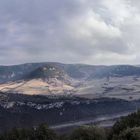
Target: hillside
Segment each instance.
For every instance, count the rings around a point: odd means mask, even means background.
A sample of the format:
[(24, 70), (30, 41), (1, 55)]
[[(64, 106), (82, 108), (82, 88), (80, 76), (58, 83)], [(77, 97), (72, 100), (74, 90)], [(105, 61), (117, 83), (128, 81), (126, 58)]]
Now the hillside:
[[(45, 67), (48, 68), (52, 68), (54, 67), (59, 71), (66, 74), (70, 77), (74, 79), (78, 79), (91, 80), (97, 78), (116, 77), (135, 76), (140, 76), (140, 68), (139, 66), (123, 65), (104, 66), (103, 65), (97, 66), (99, 65), (93, 65), (75, 64), (64, 64), (51, 62), (48, 62), (44, 63), (30, 63), (18, 65), (8, 66), (0, 66), (0, 82), (2, 83), (12, 81), (14, 81), (26, 78), (28, 75), (33, 76), (40, 76), (38, 75), (33, 75), (37, 72), (39, 75), (39, 71), (42, 76), (47, 76), (42, 70), (44, 70), (41, 68)], [(48, 74), (52, 74), (50, 73), (48, 72)], [(40, 72), (42, 71), (42, 73)], [(42, 75), (43, 74), (45, 75)]]
[(12, 66), (0, 66), (0, 91), (8, 93), (20, 93), (32, 95), (62, 95), (66, 96), (69, 95), (82, 97), (87, 98), (105, 98), (103, 97), (112, 98), (116, 98), (128, 100), (134, 100), (140, 98), (140, 68), (139, 66), (123, 65), (107, 66), (103, 66), (76, 64), (69, 64), (53, 63), (35, 63), (27, 64)]
[[(75, 124), (78, 123), (79, 125), (85, 123), (83, 124), (92, 123), (100, 123), (109, 119), (111, 121), (112, 119), (112, 124), (121, 116), (126, 115), (136, 110), (136, 108), (140, 107), (140, 100), (136, 101), (126, 101), (118, 99), (114, 99), (104, 98), (96, 100), (86, 99), (74, 97), (68, 97), (70, 96), (64, 97), (62, 96), (58, 98), (59, 97), (53, 97), (49, 98), (45, 96), (32, 96), (21, 94), (12, 94), (0, 93), (0, 127), (0, 132), (6, 130), (16, 127), (23, 128), (27, 128), (38, 125), (42, 123), (46, 123), (50, 126), (54, 126), (52, 127), (55, 128), (55, 126), (60, 126), (57, 128), (63, 128), (64, 127), (59, 127), (63, 124), (66, 124), (64, 128), (65, 129), (69, 128), (69, 123)], [(70, 125), (75, 128), (78, 125)], [(101, 120), (99, 119), (97, 118), (101, 118)]]
[(28, 73), (20, 78), (20, 80), (18, 80), (10, 81), (0, 85), (0, 89), (2, 92), (13, 93), (19, 93), (31, 95), (40, 95), (38, 94), (44, 95), (61, 94), (68, 93), (70, 94), (74, 88), (71, 84), (71, 78), (61, 69), (56, 66), (51, 65), (47, 64), (49, 65), (42, 66)]

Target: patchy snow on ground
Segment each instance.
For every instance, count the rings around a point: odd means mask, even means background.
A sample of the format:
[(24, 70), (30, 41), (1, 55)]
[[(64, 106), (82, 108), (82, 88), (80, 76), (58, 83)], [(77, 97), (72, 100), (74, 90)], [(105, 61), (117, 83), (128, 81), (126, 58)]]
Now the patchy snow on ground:
[(107, 78), (99, 79), (95, 79), (91, 81), (87, 82), (86, 81), (81, 87), (77, 88), (77, 92), (76, 93), (78, 96), (92, 98), (108, 97), (113, 98), (118, 98), (128, 100), (140, 99), (140, 78), (138, 77), (131, 76), (129, 77), (112, 77), (108, 79)]

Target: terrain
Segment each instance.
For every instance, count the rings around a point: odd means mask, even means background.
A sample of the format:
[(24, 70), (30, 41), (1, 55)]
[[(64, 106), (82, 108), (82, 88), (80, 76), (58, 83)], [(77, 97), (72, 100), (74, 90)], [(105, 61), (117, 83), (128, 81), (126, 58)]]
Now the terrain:
[(40, 140), (38, 139), (45, 140), (49, 140), (47, 139), (56, 140), (93, 140), (91, 139), (98, 140), (139, 140), (140, 138), (140, 111), (136, 112), (124, 117), (121, 117), (112, 127), (108, 128), (96, 126), (92, 124), (88, 125), (84, 125), (77, 128), (76, 128), (70, 132), (59, 133), (55, 131), (48, 127), (45, 123), (38, 126), (35, 126), (27, 129), (23, 128), (15, 128), (10, 130), (5, 133), (1, 133), (0, 136), (0, 140)]
[(138, 110), (140, 106), (140, 67), (138, 66), (125, 65), (103, 66), (76, 64), (68, 64), (54, 63), (48, 62), (46, 63), (34, 63), (10, 66), (0, 66), (0, 131), (8, 130), (14, 127), (25, 128), (37, 126), (41, 123), (47, 123), (51, 128), (56, 129), (66, 129), (65, 125), (66, 126), (74, 127), (80, 125), (93, 123), (106, 126), (113, 125), (114, 123), (119, 117), (127, 115)]
[[(96, 123), (103, 121), (114, 119), (116, 119), (116, 120), (121, 116), (127, 115), (132, 112), (135, 112), (138, 107), (140, 107), (140, 100), (134, 101), (126, 101), (119, 99), (104, 98), (98, 99), (89, 99), (74, 97), (50, 97), (34, 95), (34, 96), (30, 95), (6, 93), (0, 93), (0, 128), (1, 131), (12, 129), (14, 127), (22, 128), (26, 128), (34, 126), (37, 126), (42, 123), (46, 123), (47, 124), (51, 127), (55, 129), (62, 129), (71, 126), (71, 128), (85, 124)], [(64, 124), (66, 127), (63, 127)]]
[(0, 91), (7, 93), (19, 93), (29, 95), (58, 95), (63, 95), (65, 96), (70, 95), (83, 97), (88, 98), (102, 98), (106, 97), (111, 98), (116, 98), (128, 100), (134, 100), (140, 98), (140, 67), (138, 66), (125, 65), (105, 66), (96, 66), (77, 64), (72, 64), (50, 63), (30, 63), (32, 64), (27, 64), (11, 66), (0, 66)]

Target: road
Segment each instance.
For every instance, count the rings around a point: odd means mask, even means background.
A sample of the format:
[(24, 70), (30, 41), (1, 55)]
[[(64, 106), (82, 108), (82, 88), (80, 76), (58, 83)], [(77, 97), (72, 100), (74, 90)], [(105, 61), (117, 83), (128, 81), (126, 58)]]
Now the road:
[(112, 120), (116, 120), (120, 118), (121, 117), (129, 115), (129, 114), (133, 112), (124, 112), (119, 114), (114, 114), (110, 115), (100, 116), (100, 117), (88, 120), (77, 121), (75, 122), (71, 122), (63, 124), (55, 125), (49, 127), (52, 129), (56, 129), (54, 130), (58, 129), (62, 129), (72, 127), (76, 127), (88, 124), (96, 124), (103, 127), (109, 127), (113, 125), (115, 121)]

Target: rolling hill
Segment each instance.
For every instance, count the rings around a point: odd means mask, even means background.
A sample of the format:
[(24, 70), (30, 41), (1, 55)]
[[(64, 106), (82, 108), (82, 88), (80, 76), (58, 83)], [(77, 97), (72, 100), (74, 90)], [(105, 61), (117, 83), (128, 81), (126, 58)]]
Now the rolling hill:
[(103, 66), (76, 64), (69, 64), (53, 63), (49, 62), (47, 63), (33, 63), (20, 65), (10, 66), (0, 66), (0, 91), (8, 93), (17, 93), (33, 95), (61, 95), (68, 96), (66, 95), (78, 96), (88, 98), (97, 98), (106, 97), (123, 99), (130, 100), (136, 99), (140, 98), (139, 92), (140, 92), (140, 66), (123, 65)]

